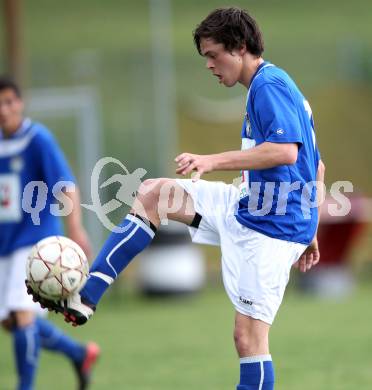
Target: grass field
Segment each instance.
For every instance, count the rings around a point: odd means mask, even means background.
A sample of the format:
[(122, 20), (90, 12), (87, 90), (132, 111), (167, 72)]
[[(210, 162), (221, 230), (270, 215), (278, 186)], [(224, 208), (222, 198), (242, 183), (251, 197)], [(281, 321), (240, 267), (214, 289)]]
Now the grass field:
[[(150, 300), (131, 294), (121, 297), (113, 295), (104, 299), (95, 317), (87, 326), (77, 329), (70, 328), (53, 315), (51, 319), (56, 321), (68, 331), (83, 340), (93, 339), (101, 344), (103, 353), (95, 372), (93, 389), (156, 390), (224, 390), (233, 389), (238, 377), (238, 362), (232, 343), (233, 310), (221, 287), (209, 287), (199, 295), (182, 299)], [(372, 286), (364, 285), (359, 287), (353, 296), (346, 300), (338, 302), (321, 300), (299, 294), (290, 288), (272, 331), (271, 338), (271, 352), (275, 360), (277, 379), (276, 390), (367, 390), (371, 388), (372, 378), (372, 359), (370, 346), (372, 337), (370, 301)], [(74, 378), (68, 362), (59, 356), (43, 353), (36, 389), (74, 389)], [(0, 390), (13, 390), (15, 379), (9, 338), (0, 332)]]

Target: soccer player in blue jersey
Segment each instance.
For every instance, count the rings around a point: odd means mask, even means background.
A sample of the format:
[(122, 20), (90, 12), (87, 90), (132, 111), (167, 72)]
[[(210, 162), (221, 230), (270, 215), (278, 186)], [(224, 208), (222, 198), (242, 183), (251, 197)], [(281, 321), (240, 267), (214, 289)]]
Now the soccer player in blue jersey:
[[(23, 117), (23, 103), (18, 86), (9, 78), (0, 78), (0, 321), (4, 328), (12, 333), (19, 382), (18, 390), (33, 390), (40, 348), (63, 354), (72, 361), (79, 379), (79, 389), (87, 389), (91, 368), (99, 353), (98, 346), (94, 343), (89, 343), (85, 346), (71, 338), (45, 319), (39, 304), (33, 302), (24, 284), (26, 275), (25, 268), (26, 260), (31, 247), (40, 240), (51, 235), (60, 235), (62, 231), (60, 219), (50, 213), (50, 205), (56, 202), (52, 194), (52, 189), (58, 181), (62, 180), (74, 183), (75, 180), (61, 150), (53, 137), (46, 127)], [(81, 224), (79, 198), (78, 192), (67, 192), (67, 187), (64, 195), (69, 197), (73, 205), (73, 211), (66, 219), (68, 235), (77, 242), (90, 254), (90, 245), (86, 234)], [(47, 188), (44, 207), (38, 215), (38, 220), (29, 213), (32, 207), (36, 209), (35, 197), (25, 195), (25, 190), (31, 182), (42, 182)], [(38, 197), (42, 198), (42, 194), (38, 192)], [(23, 207), (26, 203), (30, 207)]]
[[(310, 105), (287, 73), (262, 58), (264, 47), (262, 36), (256, 21), (245, 11), (238, 8), (225, 8), (213, 11), (194, 31), (194, 40), (198, 51), (206, 60), (206, 66), (223, 85), (231, 87), (238, 83), (247, 89), (246, 109), (241, 135), (242, 149), (204, 156), (183, 152), (175, 160), (178, 165), (175, 173), (185, 175), (195, 172), (194, 179), (159, 179), (147, 180), (140, 186), (130, 214), (125, 217), (116, 233), (111, 234), (91, 268), (90, 277), (82, 291), (60, 304), (44, 303), (64, 313), (66, 320), (78, 325), (86, 322), (93, 314), (95, 307), (108, 287), (135, 256), (149, 245), (163, 217), (188, 224), (194, 242), (221, 246), (222, 256), (222, 271), (225, 288), (236, 310), (234, 337), (236, 348), (240, 358), (240, 380), (236, 390), (272, 390), (274, 386), (274, 370), (269, 348), (269, 330), (282, 300), (292, 265), (297, 266), (303, 273), (320, 261), (316, 235), (319, 217), (317, 207), (322, 194), (316, 188), (322, 188), (324, 177), (324, 165), (321, 161), (316, 141)], [(221, 170), (240, 171), (242, 180), (239, 189), (232, 185), (199, 180), (204, 173)]]

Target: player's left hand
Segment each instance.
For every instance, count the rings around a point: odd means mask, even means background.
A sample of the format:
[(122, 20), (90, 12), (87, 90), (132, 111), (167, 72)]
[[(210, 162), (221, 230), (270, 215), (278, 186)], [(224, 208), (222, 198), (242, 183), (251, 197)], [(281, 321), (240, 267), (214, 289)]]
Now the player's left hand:
[(188, 153), (183, 153), (175, 158), (175, 162), (178, 163), (178, 167), (175, 173), (180, 174), (185, 176), (193, 171), (196, 171), (196, 173), (193, 177), (193, 181), (199, 180), (202, 175), (209, 172), (213, 171), (213, 155), (200, 155)]
[(299, 259), (295, 264), (294, 262), (294, 267), (298, 269), (302, 272), (305, 272), (309, 270), (318, 263), (320, 259), (320, 255), (317, 238), (315, 238), (309, 246), (308, 246)]

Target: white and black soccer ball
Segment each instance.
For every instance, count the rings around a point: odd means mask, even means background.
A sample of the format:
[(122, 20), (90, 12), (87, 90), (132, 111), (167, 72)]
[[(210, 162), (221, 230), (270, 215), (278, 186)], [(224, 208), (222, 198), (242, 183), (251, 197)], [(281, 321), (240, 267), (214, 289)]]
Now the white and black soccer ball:
[(79, 291), (85, 283), (89, 272), (89, 264), (85, 254), (78, 244), (66, 237), (60, 236), (51, 236), (40, 241), (32, 247), (26, 265), (26, 270), (27, 278), (33, 291), (38, 294), (43, 298), (55, 300), (64, 299), (73, 293)]

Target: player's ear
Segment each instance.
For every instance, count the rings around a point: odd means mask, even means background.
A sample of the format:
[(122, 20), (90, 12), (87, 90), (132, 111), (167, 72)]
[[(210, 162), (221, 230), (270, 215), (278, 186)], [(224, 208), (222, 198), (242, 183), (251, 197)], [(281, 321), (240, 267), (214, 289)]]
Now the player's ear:
[(247, 54), (247, 49), (245, 44), (241, 44), (243, 45), (239, 48), (239, 53), (242, 57), (246, 52)]

